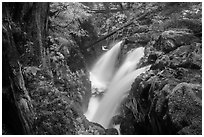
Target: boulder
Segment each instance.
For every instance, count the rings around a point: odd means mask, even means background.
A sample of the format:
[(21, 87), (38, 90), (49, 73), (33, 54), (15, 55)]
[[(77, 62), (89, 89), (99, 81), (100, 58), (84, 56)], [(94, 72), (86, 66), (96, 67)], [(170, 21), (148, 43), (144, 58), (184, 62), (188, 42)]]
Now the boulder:
[(118, 135), (118, 133), (117, 129), (113, 128), (110, 128), (105, 130), (107, 136), (108, 135)]
[(163, 32), (158, 40), (154, 43), (147, 45), (144, 58), (140, 61), (139, 67), (141, 67), (150, 64), (152, 65), (150, 70), (136, 78), (128, 95), (120, 106), (120, 115), (116, 117), (122, 117), (122, 119), (116, 121), (121, 124), (120, 126), (121, 134), (156, 134), (165, 135), (174, 134), (197, 135), (202, 134), (202, 85), (202, 45), (197, 40), (197, 39), (191, 31), (186, 29), (180, 30), (176, 29)]
[(172, 30), (168, 30), (163, 32), (160, 36), (156, 43), (155, 42), (154, 47), (158, 50), (160, 50), (166, 53), (170, 53), (169, 52), (174, 50), (180, 46), (189, 44), (193, 42), (193, 41), (197, 42), (199, 41), (194, 35), (192, 31), (188, 29), (176, 29)]
[(202, 132), (202, 89), (200, 84), (194, 84), (188, 83), (182, 82), (184, 83), (180, 83), (174, 87), (172, 91), (169, 95), (169, 100), (168, 104), (169, 108), (169, 114), (175, 127), (176, 127), (179, 129), (178, 134), (190, 134), (188, 135), (197, 134), (201, 134)]

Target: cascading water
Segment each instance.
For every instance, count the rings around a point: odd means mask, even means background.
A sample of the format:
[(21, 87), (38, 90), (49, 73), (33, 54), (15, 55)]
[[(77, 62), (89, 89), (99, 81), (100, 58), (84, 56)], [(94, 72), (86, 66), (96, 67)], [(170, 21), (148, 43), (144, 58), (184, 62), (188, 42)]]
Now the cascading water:
[[(92, 86), (92, 88), (97, 88), (98, 92), (103, 91), (107, 88), (107, 85), (111, 79), (113, 74), (115, 70), (116, 61), (119, 53), (120, 52), (120, 48), (122, 41), (120, 41), (115, 45), (108, 51), (100, 57), (100, 58), (93, 67), (93, 68), (90, 73), (90, 79)], [(89, 102), (89, 106), (86, 113), (85, 114), (86, 118), (91, 121), (98, 106), (100, 101), (100, 99), (97, 95), (93, 95), (95, 96), (92, 96)]]
[(96, 88), (103, 88), (103, 90), (106, 90), (102, 99), (96, 96), (91, 97), (88, 109), (85, 115), (90, 121), (98, 123), (102, 125), (103, 127), (108, 128), (112, 117), (114, 116), (116, 112), (118, 107), (124, 98), (127, 94), (131, 87), (131, 85), (134, 81), (136, 77), (145, 72), (151, 67), (147, 66), (136, 70), (135, 69), (140, 60), (144, 55), (144, 48), (142, 47), (136, 49), (129, 53), (121, 66), (117, 71), (115, 74), (115, 66), (120, 49), (120, 48), (122, 41), (118, 43), (113, 47), (107, 53), (102, 56), (93, 68), (93, 69), (90, 73), (90, 79), (95, 87)]
[(111, 84), (109, 85), (113, 85), (118, 84), (114, 82), (116, 82), (127, 74), (135, 69), (137, 64), (144, 55), (144, 47), (140, 47), (136, 49), (128, 54), (126, 58), (123, 63), (119, 69), (115, 74), (112, 80), (111, 79)]
[(96, 95), (94, 95), (90, 98), (89, 103), (88, 109), (85, 114), (85, 115), (88, 120), (92, 121), (92, 120), (94, 116), (94, 114), (95, 114), (100, 102), (100, 98)]
[(116, 62), (118, 55), (120, 51), (120, 47), (122, 42), (122, 40), (115, 45), (107, 52), (103, 55), (101, 57), (96, 63), (90, 73), (90, 78), (92, 82), (92, 85), (98, 88), (103, 88), (104, 90), (111, 79), (113, 74), (114, 74)]
[(106, 93), (100, 102), (100, 103), (96, 111), (92, 120), (91, 121), (101, 124), (103, 127), (108, 128), (110, 122), (112, 117), (113, 117), (118, 107), (128, 91), (130, 90), (131, 86), (131, 85), (134, 81), (136, 77), (148, 70), (150, 66), (146, 66), (146, 67), (141, 68), (129, 73), (121, 79), (118, 80), (116, 85), (110, 85), (110, 86)]

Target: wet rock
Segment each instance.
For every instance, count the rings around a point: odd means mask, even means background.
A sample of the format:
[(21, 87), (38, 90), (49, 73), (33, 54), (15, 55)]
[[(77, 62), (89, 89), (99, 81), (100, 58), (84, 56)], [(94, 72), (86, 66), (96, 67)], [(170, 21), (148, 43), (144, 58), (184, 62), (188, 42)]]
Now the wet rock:
[[(141, 74), (134, 82), (127, 98), (123, 102), (120, 109), (122, 119), (121, 120), (121, 134), (186, 134), (196, 135), (202, 133), (202, 93), (201, 87), (202, 79), (202, 53), (201, 51), (202, 47), (201, 43), (197, 43), (196, 39), (190, 31), (182, 30), (172, 30), (162, 34), (160, 38), (160, 42), (146, 48), (145, 57), (141, 61), (140, 66), (144, 66), (144, 64), (152, 64), (151, 69), (144, 74)], [(169, 45), (165, 45), (163, 41), (169, 42)]]
[(131, 135), (136, 134), (135, 131), (134, 122), (127, 119), (123, 121), (122, 120), (120, 127), (120, 131), (122, 135)]
[(180, 129), (178, 133), (179, 134), (200, 134), (202, 133), (197, 131), (202, 131), (201, 120), (202, 122), (202, 106), (201, 93), (202, 91), (201, 86), (200, 84), (180, 83), (174, 88), (173, 89), (169, 96), (169, 100), (168, 104), (169, 108), (169, 114), (171, 118), (174, 125)]
[(111, 121), (112, 124), (116, 125), (121, 123), (122, 120), (123, 122), (123, 117), (119, 116), (121, 115), (117, 115), (113, 117)]
[[(201, 85), (197, 84), (181, 83), (180, 80), (174, 78), (174, 74), (176, 71), (172, 69), (166, 69), (161, 72), (154, 76), (153, 76), (152, 72), (148, 72), (151, 77), (148, 77), (148, 75), (144, 75), (137, 79), (133, 85), (129, 96), (124, 103), (125, 107), (122, 107), (122, 110), (124, 119), (121, 123), (121, 133), (125, 134), (128, 132), (132, 134), (185, 134), (190, 134), (184, 131), (187, 127), (192, 129), (191, 134), (199, 134), (201, 133), (201, 120), (202, 107), (201, 94)], [(146, 132), (142, 132), (143, 129), (147, 129)], [(184, 92), (179, 90), (184, 88)], [(130, 117), (131, 112), (133, 116)], [(199, 82), (198, 80), (193, 82)], [(174, 91), (179, 91), (178, 93)], [(126, 110), (128, 106), (128, 111)], [(189, 111), (194, 111), (190, 113)]]
[(169, 59), (170, 64), (176, 66), (176, 67), (180, 67), (194, 69), (200, 69), (202, 66), (202, 60), (201, 55), (202, 57), (201, 49), (202, 51), (201, 44), (199, 43), (192, 43), (194, 44), (179, 47), (179, 48), (174, 51), (169, 55), (168, 54), (170, 61)]
[(158, 57), (157, 58), (157, 54), (150, 54), (148, 57), (148, 63), (151, 64), (156, 62), (154, 61), (156, 61)]
[(144, 32), (146, 31), (147, 32), (148, 31), (148, 27), (146, 28), (142, 29), (144, 30), (140, 29), (143, 31), (140, 33), (136, 33), (128, 38), (129, 41), (134, 41), (136, 45), (137, 44), (138, 45), (139, 44), (144, 46), (149, 42), (151, 37), (148, 35), (146, 35), (148, 34)]
[(158, 50), (160, 50), (164, 52), (165, 53), (169, 53), (169, 52), (174, 50), (180, 46), (185, 45), (187, 45), (193, 42), (194, 41), (198, 41), (198, 40), (191, 31), (192, 30), (186, 29), (176, 29), (172, 30), (164, 31), (160, 36), (160, 37), (154, 45), (154, 47)]
[(89, 131), (91, 135), (92, 134), (105, 135), (106, 133), (105, 128), (99, 124), (94, 122), (89, 122), (89, 124), (88, 133)]
[(118, 135), (118, 133), (117, 129), (113, 128), (110, 128), (105, 130), (107, 136), (108, 135)]
[(163, 70), (165, 68), (165, 64), (161, 62), (157, 62), (159, 63), (154, 64), (151, 66), (151, 70), (157, 70), (155, 69)]

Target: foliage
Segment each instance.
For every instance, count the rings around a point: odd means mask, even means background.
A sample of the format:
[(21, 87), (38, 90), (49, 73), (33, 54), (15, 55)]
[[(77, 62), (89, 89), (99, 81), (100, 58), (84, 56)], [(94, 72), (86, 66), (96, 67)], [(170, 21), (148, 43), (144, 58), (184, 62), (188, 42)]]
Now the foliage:
[(58, 33), (62, 36), (67, 37), (69, 37), (69, 34), (72, 33), (78, 36), (85, 36), (86, 34), (86, 32), (82, 29), (80, 27), (80, 22), (82, 22), (92, 15), (90, 14), (89, 14), (87, 9), (84, 5), (80, 3), (66, 2), (65, 3), (61, 2), (55, 2), (50, 4), (50, 10), (52, 15), (50, 17), (50, 28), (55, 34), (56, 32)]
[[(194, 20), (201, 20), (201, 7), (200, 3), (128, 3), (124, 2), (118, 3), (111, 2), (107, 3), (51, 3), (50, 30), (49, 43), (49, 57), (51, 61), (51, 66), (54, 79), (49, 82), (41, 80), (37, 82), (38, 92), (35, 90), (32, 91), (32, 98), (35, 103), (36, 113), (36, 132), (39, 134), (101, 134), (93, 127), (85, 126), (84, 121), (84, 117), (82, 114), (85, 92), (90, 89), (90, 84), (87, 88), (88, 83), (85, 84), (82, 79), (87, 78), (87, 76), (83, 71), (79, 70), (72, 72), (71, 69), (72, 63), (76, 64), (77, 59), (73, 58), (76, 56), (80, 56), (80, 51), (74, 40), (69, 34), (74, 34), (81, 38), (88, 35), (82, 28), (80, 23), (91, 18), (98, 36), (104, 36), (121, 27), (127, 22), (134, 21), (134, 23), (126, 28), (124, 28), (108, 39), (109, 41), (120, 38), (127, 38), (135, 42), (139, 42), (146, 41), (145, 46), (148, 42), (152, 42), (149, 44), (154, 44), (160, 37), (164, 35), (164, 31), (168, 30), (172, 30), (172, 28), (181, 28), (184, 30), (174, 30), (175, 33), (189, 31), (188, 35), (191, 34), (200, 27), (199, 23)], [(151, 12), (141, 21), (133, 20), (137, 17), (146, 12), (147, 11)], [(160, 121), (161, 119), (154, 113), (152, 112), (150, 120)], [(151, 122), (148, 130), (156, 133), (156, 125), (154, 129), (150, 129), (155, 124)], [(179, 36), (174, 35), (173, 39), (182, 39), (183, 34), (179, 34)], [(139, 114), (133, 113), (138, 117), (142, 118), (140, 122), (146, 118)], [(142, 30), (138, 33), (134, 33), (138, 26)], [(130, 113), (125, 111), (124, 116), (128, 115)], [(164, 100), (162, 97), (158, 99), (162, 102)], [(132, 127), (131, 123), (134, 121), (129, 122), (129, 126)], [(74, 51), (73, 57), (71, 55), (72, 51)], [(167, 120), (166, 122), (171, 124), (171, 122)], [(154, 13), (155, 9), (160, 9), (155, 11)], [(119, 10), (116, 12), (113, 10)], [(170, 39), (165, 37), (164, 39)], [(158, 131), (159, 133), (164, 131)], [(126, 120), (131, 120), (131, 118)]]
[[(139, 21), (135, 20), (136, 25), (132, 25), (126, 28), (124, 28), (113, 36), (108, 40), (113, 40), (119, 36), (117, 35), (122, 35), (123, 38), (128, 37), (134, 34), (135, 33), (131, 31), (138, 25), (148, 25), (149, 28), (150, 38), (152, 34), (154, 37), (152, 38), (155, 38), (156, 34), (160, 35), (161, 32), (164, 31), (165, 26), (169, 23), (166, 22), (177, 22), (177, 20), (190, 19), (201, 19), (201, 3), (184, 3), (186, 2), (180, 3), (176, 3), (178, 2), (172, 3), (173, 2), (165, 3), (139, 2), (131, 3), (125, 2), (111, 3), (110, 1), (109, 6), (109, 12), (108, 9), (106, 14), (102, 13), (94, 13), (92, 18), (93, 22), (94, 23), (96, 28), (98, 28), (98, 35), (101, 36), (106, 35), (114, 30), (116, 30), (122, 26), (126, 23), (136, 18), (140, 15), (146, 12), (150, 11), (146, 18), (142, 21)], [(100, 8), (96, 6), (89, 6), (89, 7), (91, 11), (91, 8), (97, 10), (106, 9), (104, 8), (108, 6), (103, 4), (104, 3), (97, 3), (98, 5), (100, 4)], [(177, 27), (183, 27), (184, 24), (180, 23)], [(122, 9), (118, 8), (118, 4), (122, 5)], [(120, 9), (116, 12), (110, 11), (116, 9)]]
[[(118, 29), (123, 28), (113, 35), (102, 41), (109, 42), (120, 39), (126, 39), (126, 45), (129, 49), (138, 46), (146, 46), (147, 51), (146, 56), (149, 56), (151, 63), (156, 63), (151, 69), (157, 69), (152, 83), (143, 86), (147, 88), (142, 91), (150, 98), (141, 98), (139, 103), (136, 101), (140, 94), (135, 95), (139, 87), (142, 89), (141, 85), (133, 86), (131, 92), (134, 96), (130, 97), (125, 104), (123, 115), (125, 119), (124, 127), (129, 127), (129, 133), (135, 133), (136, 129), (140, 133), (147, 129), (155, 133), (157, 128), (167, 127), (164, 122), (165, 126), (158, 124), (162, 118), (154, 110), (153, 105), (155, 105), (153, 94), (157, 97), (159, 104), (156, 109), (163, 109), (161, 108), (166, 99), (166, 93), (161, 92), (155, 93), (156, 91), (160, 90), (155, 83), (160, 84), (165, 80), (157, 81), (161, 77), (170, 76), (174, 75), (178, 81), (182, 74), (183, 81), (187, 81), (188, 77), (192, 77), (193, 81), (201, 81), (199, 73), (192, 72), (190, 69), (201, 69), (201, 51), (202, 45), (198, 42), (201, 42), (202, 30), (202, 3), (169, 2), (165, 3), (149, 2), (80, 2), (52, 2), (50, 5), (50, 11), (48, 25), (49, 29), (47, 41), (43, 43), (43, 48), (44, 56), (42, 57), (44, 61), (41, 66), (33, 66), (31, 57), (35, 54), (35, 48), (39, 46), (28, 35), (22, 28), (23, 24), (17, 23), (10, 21), (10, 27), (12, 28), (12, 36), (18, 48), (23, 66), (23, 71), (27, 89), (31, 98), (35, 115), (35, 120), (34, 129), (36, 134), (101, 134), (99, 131), (104, 129), (99, 129), (88, 122), (83, 114), (91, 94), (91, 89), (85, 64), (88, 54), (82, 54), (87, 48), (81, 48), (74, 37), (76, 35), (83, 46), (88, 42), (93, 42), (98, 39), (92, 39), (91, 35), (96, 35), (100, 37), (105, 36)], [(90, 28), (89, 23), (94, 26), (94, 30), (97, 32), (90, 35), (86, 27)], [(163, 55), (163, 49), (169, 48), (173, 55)], [(192, 130), (196, 124), (182, 129), (180, 132), (185, 133), (188, 129)], [(135, 20), (146, 12), (149, 13), (140, 20)], [(142, 121), (149, 126), (140, 129)], [(95, 56), (90, 53), (91, 60), (95, 59), (99, 54)], [(129, 22), (134, 22), (127, 27), (122, 27)], [(45, 63), (49, 69), (42, 69)], [(170, 69), (157, 73), (166, 67)], [(171, 83), (173, 79), (165, 78)], [(93, 49), (99, 50), (96, 44)], [(152, 77), (152, 73), (149, 72), (146, 74)], [(180, 68), (174, 70), (171, 66)], [(167, 124), (172, 124), (167, 119)], [(177, 125), (182, 124), (182, 119)], [(133, 123), (139, 121), (139, 125)], [(9, 22), (9, 20), (4, 19), (5, 22)], [(161, 48), (161, 52), (156, 50)], [(151, 60), (151, 56), (156, 58)], [(140, 110), (140, 114), (135, 112)], [(3, 26), (3, 31), (5, 30), (5, 26)], [(177, 118), (176, 114), (172, 116)], [(195, 50), (191, 49), (195, 46)], [(157, 60), (157, 56), (161, 57)], [(163, 133), (159, 130), (158, 133)], [(156, 126), (155, 121), (158, 122)], [(184, 43), (189, 46), (183, 45)]]
[(49, 45), (47, 49), (48, 49), (47, 59), (50, 63), (49, 69), (52, 71), (49, 73), (41, 67), (31, 66), (27, 66), (23, 68), (24, 76), (26, 80), (26, 84), (31, 96), (32, 102), (34, 108), (35, 116), (35, 122), (34, 126), (35, 134), (82, 134), (95, 134), (84, 127), (84, 121), (83, 110), (88, 102), (86, 95), (90, 92), (90, 83), (87, 76), (82, 67), (80, 70), (72, 72), (69, 67), (72, 65), (66, 62), (71, 54), (71, 50), (72, 48), (76, 49), (78, 47), (70, 40), (68, 40), (61, 37), (54, 38), (53, 36), (49, 36), (47, 41)]
[[(66, 68), (65, 69), (66, 65), (62, 65), (55, 68), (58, 74), (56, 79), (53, 83), (52, 79), (46, 77), (45, 72), (39, 69), (35, 76), (31, 78), (33, 82), (29, 82), (28, 87), (32, 101), (34, 109), (35, 115), (35, 126), (34, 124), (36, 134), (77, 134), (78, 131), (76, 131), (77, 127), (82, 125), (78, 119), (83, 118), (82, 113), (82, 102), (83, 96), (88, 89), (87, 85), (85, 86), (83, 75), (86, 75), (82, 72), (73, 73), (68, 69), (70, 68)], [(27, 73), (28, 71), (24, 72)]]

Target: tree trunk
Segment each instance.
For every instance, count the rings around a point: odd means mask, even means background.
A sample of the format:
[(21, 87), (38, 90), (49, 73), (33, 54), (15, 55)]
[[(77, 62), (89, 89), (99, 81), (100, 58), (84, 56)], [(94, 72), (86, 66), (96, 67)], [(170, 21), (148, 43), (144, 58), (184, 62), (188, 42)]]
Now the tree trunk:
[(25, 20), (26, 26), (28, 26), (25, 30), (31, 38), (32, 42), (33, 40), (34, 50), (34, 57), (33, 57), (35, 61), (34, 60), (35, 64), (33, 65), (40, 65), (38, 64), (42, 63), (43, 53), (43, 45), (45, 45), (46, 36), (48, 24), (48, 14), (49, 4), (47, 3), (34, 3), (31, 5), (30, 3), (30, 6), (28, 10), (29, 12), (26, 13)]
[(45, 43), (47, 23), (47, 19), (49, 3), (3, 3), (2, 16), (2, 59), (2, 74), (3, 72), (2, 81), (2, 124), (4, 129), (3, 133), (7, 132), (7, 134), (34, 134), (33, 126), (34, 122), (34, 115), (31, 100), (28, 92), (25, 86), (25, 83), (22, 72), (22, 63), (26, 60), (23, 60), (21, 64), (22, 57), (27, 53), (25, 45), (29, 42), (33, 42), (34, 51), (33, 58), (35, 62), (33, 64), (39, 65), (41, 61), (42, 57), (42, 50)]

